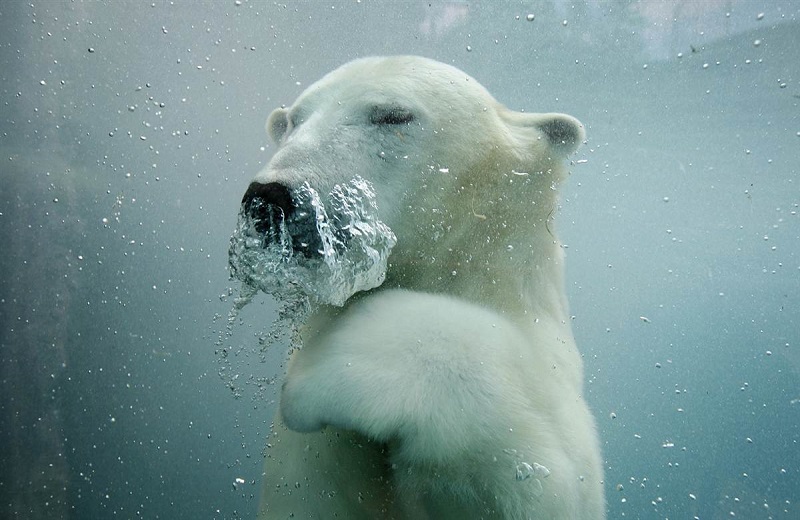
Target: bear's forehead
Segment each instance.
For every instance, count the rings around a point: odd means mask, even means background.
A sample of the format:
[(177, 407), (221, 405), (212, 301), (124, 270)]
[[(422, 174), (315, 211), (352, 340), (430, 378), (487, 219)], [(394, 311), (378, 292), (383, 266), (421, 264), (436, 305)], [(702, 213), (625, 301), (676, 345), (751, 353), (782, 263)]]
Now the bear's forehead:
[(357, 77), (369, 77), (377, 81), (388, 80), (392, 78), (407, 78), (414, 81), (418, 81), (428, 79), (433, 80), (450, 81), (463, 80), (469, 77), (465, 73), (449, 65), (429, 59), (413, 56), (390, 56), (388, 57), (373, 57), (354, 60), (329, 73), (326, 77), (335, 78), (343, 78), (347, 80)]
[(491, 95), (476, 81), (468, 75), (453, 67), (435, 61), (417, 57), (397, 56), (393, 57), (365, 58), (351, 62), (333, 71), (311, 86), (297, 99), (296, 104), (317, 106), (327, 101), (341, 104), (354, 101), (369, 103), (395, 102), (421, 105), (430, 107), (435, 104), (468, 100), (471, 105), (477, 102), (487, 105), (496, 103)]

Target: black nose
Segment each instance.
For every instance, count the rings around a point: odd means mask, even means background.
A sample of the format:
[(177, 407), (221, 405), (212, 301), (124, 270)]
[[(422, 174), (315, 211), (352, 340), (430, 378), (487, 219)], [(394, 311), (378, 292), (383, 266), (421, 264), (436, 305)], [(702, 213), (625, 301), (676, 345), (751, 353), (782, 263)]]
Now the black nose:
[(252, 221), (255, 231), (263, 235), (265, 248), (274, 243), (285, 245), (283, 233), (287, 233), (291, 240), (292, 249), (308, 258), (318, 257), (324, 248), (317, 228), (316, 213), (310, 203), (295, 200), (289, 188), (279, 183), (265, 183), (253, 182), (249, 186), (242, 200), (242, 211)]
[(294, 211), (295, 206), (290, 193), (289, 188), (279, 183), (264, 183), (253, 182), (249, 186), (242, 200), (242, 204), (246, 213), (252, 218), (258, 221), (269, 221), (279, 209), (283, 214), (283, 218), (287, 218), (291, 216)]

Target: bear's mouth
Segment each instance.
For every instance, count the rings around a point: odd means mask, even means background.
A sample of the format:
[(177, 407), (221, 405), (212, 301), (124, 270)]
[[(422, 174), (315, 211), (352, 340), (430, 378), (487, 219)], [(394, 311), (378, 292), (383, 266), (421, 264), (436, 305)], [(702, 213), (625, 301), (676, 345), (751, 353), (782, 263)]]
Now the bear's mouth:
[(293, 189), (279, 183), (252, 183), (243, 197), (237, 227), (230, 240), (229, 263), (232, 278), (238, 279), (248, 286), (285, 299), (307, 296), (320, 303), (341, 305), (356, 292), (371, 289), (381, 284), (385, 277), (389, 254), (396, 241), (395, 233), (378, 218), (374, 192), (370, 183), (357, 176), (348, 183), (336, 184), (324, 199), (307, 183)]

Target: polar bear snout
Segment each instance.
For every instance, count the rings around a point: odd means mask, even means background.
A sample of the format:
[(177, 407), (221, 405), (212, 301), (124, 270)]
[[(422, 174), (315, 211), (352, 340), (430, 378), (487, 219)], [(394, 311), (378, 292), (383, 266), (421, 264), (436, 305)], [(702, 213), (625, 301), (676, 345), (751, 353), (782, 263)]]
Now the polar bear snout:
[(244, 209), (249, 216), (254, 219), (262, 222), (270, 217), (270, 212), (281, 212), (286, 218), (294, 212), (294, 204), (289, 189), (285, 186), (279, 183), (269, 183), (265, 184), (257, 182), (252, 182), (243, 197), (242, 202)]
[(249, 186), (242, 200), (242, 206), (246, 216), (252, 220), (256, 231), (262, 234), (267, 234), (278, 231), (277, 227), (287, 219), (291, 218), (296, 210), (289, 188), (279, 183), (265, 183), (253, 182)]
[(264, 246), (285, 240), (286, 233), (291, 238), (292, 250), (309, 258), (317, 256), (321, 253), (322, 247), (320, 237), (315, 224), (315, 214), (310, 207), (306, 208), (304, 203), (298, 204), (289, 187), (280, 183), (272, 182), (268, 183), (252, 182), (245, 193), (242, 200), (242, 208), (244, 213), (253, 223), (254, 229), (264, 237)]

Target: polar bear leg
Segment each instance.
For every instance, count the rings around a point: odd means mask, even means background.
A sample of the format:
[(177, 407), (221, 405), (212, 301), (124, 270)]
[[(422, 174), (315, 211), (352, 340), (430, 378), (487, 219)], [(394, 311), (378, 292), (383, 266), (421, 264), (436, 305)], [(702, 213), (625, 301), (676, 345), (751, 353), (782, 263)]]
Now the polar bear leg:
[(433, 457), (466, 449), (470, 443), (484, 444), (501, 423), (512, 423), (526, 415), (518, 394), (526, 385), (520, 382), (521, 373), (515, 362), (524, 343), (518, 331), (503, 318), (488, 310), (447, 297), (392, 289), (369, 296), (344, 310), (327, 329), (309, 339), (291, 360), (281, 396), (281, 413), (286, 426), (298, 432), (315, 432), (327, 425), (360, 432), (370, 438), (385, 442), (396, 438), (422, 439), (426, 445), (417, 447)]
[[(444, 296), (390, 290), (367, 296), (344, 310), (329, 326), (310, 339), (291, 359), (281, 398), (281, 414), (288, 428), (301, 432), (315, 432), (327, 426), (361, 433), (364, 437), (389, 444), (388, 460), (399, 495), (417, 501), (430, 518), (464, 518), (479, 509), (481, 516), (511, 518), (534, 511), (543, 491), (538, 479), (519, 479), (515, 467), (525, 457), (528, 463), (546, 462), (566, 469), (546, 482), (564, 496), (572, 493), (565, 481), (573, 471), (550, 419), (532, 411), (526, 390), (532, 387), (520, 362), (526, 342), (511, 323), (491, 311)], [(545, 446), (546, 461), (530, 454), (532, 446)], [(550, 518), (566, 518), (553, 510)]]

